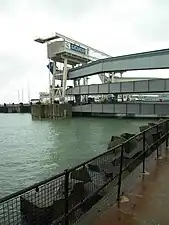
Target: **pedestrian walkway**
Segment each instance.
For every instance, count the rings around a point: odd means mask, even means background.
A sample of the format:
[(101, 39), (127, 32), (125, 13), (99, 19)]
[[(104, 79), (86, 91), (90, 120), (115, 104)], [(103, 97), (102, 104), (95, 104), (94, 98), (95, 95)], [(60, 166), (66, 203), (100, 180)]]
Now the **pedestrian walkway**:
[(169, 155), (167, 154), (164, 158), (160, 158), (156, 163), (156, 165), (150, 173), (143, 176), (143, 177), (131, 193), (126, 193), (125, 197), (130, 201), (125, 201), (120, 203), (119, 209), (116, 204), (110, 207), (96, 218), (92, 223), (92, 225), (169, 225)]

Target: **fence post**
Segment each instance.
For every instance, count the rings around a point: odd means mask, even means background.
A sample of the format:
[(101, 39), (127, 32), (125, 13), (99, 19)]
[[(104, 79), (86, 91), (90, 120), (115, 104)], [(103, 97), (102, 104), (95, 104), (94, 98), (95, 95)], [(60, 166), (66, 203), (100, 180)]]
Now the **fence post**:
[(145, 163), (146, 155), (145, 152), (146, 154), (145, 147), (145, 130), (143, 133), (143, 175), (145, 172)]
[[(155, 140), (157, 141), (156, 147), (157, 151), (157, 160), (159, 157), (159, 151), (158, 144), (159, 146), (159, 141), (160, 140)], [(156, 127), (156, 132), (158, 133), (159, 129), (158, 128), (158, 123)], [(158, 135), (157, 134), (157, 138), (159, 139)]]
[(120, 165), (119, 175), (118, 184), (118, 189), (117, 196), (118, 208), (120, 205), (120, 201), (121, 187), (122, 172), (123, 166), (123, 158), (124, 148), (124, 144), (122, 144), (121, 149)]
[(168, 146), (168, 119), (166, 122), (166, 149)]
[(69, 193), (69, 171), (67, 170), (65, 170), (65, 180), (64, 187), (64, 191), (65, 197), (64, 195), (65, 199), (65, 210), (64, 214), (65, 212), (64, 219), (65, 225), (69, 225), (69, 220), (68, 215), (69, 207), (68, 203)]

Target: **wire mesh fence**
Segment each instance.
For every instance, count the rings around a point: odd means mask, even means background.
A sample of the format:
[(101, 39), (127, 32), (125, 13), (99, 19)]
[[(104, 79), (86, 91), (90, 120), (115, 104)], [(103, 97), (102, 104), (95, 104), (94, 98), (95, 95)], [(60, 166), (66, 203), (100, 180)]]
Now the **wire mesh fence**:
[(133, 187), (136, 182), (138, 173), (145, 173), (147, 166), (151, 161), (149, 159), (152, 155), (152, 153), (156, 155), (157, 159), (161, 154), (161, 146), (168, 146), (169, 126), (169, 120), (165, 120), (160, 123), (150, 125), (140, 128), (142, 129), (140, 133), (136, 135), (123, 134), (123, 137), (127, 140), (106, 152), (71, 169), (63, 171), (63, 173), (6, 197), (0, 200), (0, 224), (5, 225), (35, 225), (73, 224), (77, 224), (84, 215), (87, 212), (92, 209), (92, 207), (97, 206), (99, 211), (103, 211), (107, 203), (120, 202), (120, 198), (123, 193), (129, 191)]

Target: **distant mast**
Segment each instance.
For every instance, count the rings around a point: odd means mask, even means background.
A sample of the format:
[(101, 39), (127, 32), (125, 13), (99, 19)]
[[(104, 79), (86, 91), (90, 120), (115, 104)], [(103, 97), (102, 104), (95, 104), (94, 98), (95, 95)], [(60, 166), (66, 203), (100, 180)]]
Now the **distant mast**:
[(20, 103), (20, 93), (18, 89), (18, 103)]
[(23, 87), (22, 89), (22, 104), (23, 102), (24, 94), (23, 91)]
[(29, 82), (28, 80), (27, 85), (28, 97), (28, 103), (30, 103), (30, 89)]

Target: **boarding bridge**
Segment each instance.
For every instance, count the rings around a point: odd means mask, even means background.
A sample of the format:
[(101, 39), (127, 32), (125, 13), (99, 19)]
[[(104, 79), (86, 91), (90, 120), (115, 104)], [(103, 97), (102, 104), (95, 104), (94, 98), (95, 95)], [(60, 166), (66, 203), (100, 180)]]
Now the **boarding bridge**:
[(72, 88), (67, 89), (67, 95), (101, 95), (106, 94), (104, 95), (111, 94), (119, 94), (138, 93), (158, 93), (169, 92), (169, 79), (154, 79), (150, 80), (140, 80), (136, 81), (120, 82), (109, 83), (101, 84), (87, 85), (83, 85)]
[(73, 79), (82, 78), (86, 76), (90, 76), (96, 74), (104, 73), (108, 72), (121, 73), (128, 71), (141, 70), (164, 69), (168, 69), (169, 67), (169, 49), (164, 49), (160, 50), (145, 52), (127, 55), (122, 56), (112, 57), (104, 59), (101, 59), (94, 62), (91, 62), (85, 65), (69, 70), (68, 75), (69, 79)]

